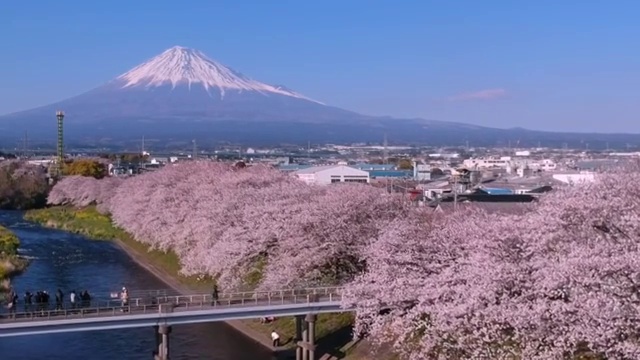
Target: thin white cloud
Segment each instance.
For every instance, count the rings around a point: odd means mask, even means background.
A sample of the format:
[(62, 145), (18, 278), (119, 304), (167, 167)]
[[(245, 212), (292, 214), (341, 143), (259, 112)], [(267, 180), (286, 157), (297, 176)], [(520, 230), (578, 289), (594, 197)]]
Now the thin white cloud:
[(472, 101), (477, 100), (481, 101), (492, 100), (504, 97), (507, 95), (507, 90), (500, 88), (494, 89), (486, 89), (477, 91), (458, 94), (454, 96), (448, 98), (449, 101)]

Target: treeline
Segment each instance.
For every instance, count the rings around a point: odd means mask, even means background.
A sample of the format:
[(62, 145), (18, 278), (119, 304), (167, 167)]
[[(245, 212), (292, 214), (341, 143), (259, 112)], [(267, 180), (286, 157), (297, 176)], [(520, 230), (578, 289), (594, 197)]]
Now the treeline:
[(49, 187), (46, 168), (36, 165), (31, 165), (22, 161), (10, 160), (0, 161), (0, 209), (24, 209), (35, 208), (45, 206)]
[(328, 187), (312, 187), (271, 168), (257, 166), (241, 169), (221, 163), (206, 162), (180, 164), (124, 180), (114, 179), (97, 180), (89, 178), (73, 177), (66, 178), (54, 187), (49, 197), (49, 204), (83, 206), (96, 203), (99, 210), (110, 214), (115, 224), (134, 236), (137, 240), (163, 250), (172, 250), (180, 257), (183, 271), (186, 275), (203, 274), (214, 276), (222, 287), (229, 288), (302, 286), (312, 284), (331, 284), (337, 281), (347, 281), (355, 274), (363, 270), (358, 255), (384, 224), (403, 211), (401, 203), (383, 190), (361, 185), (348, 185)]
[[(0, 209), (21, 210), (45, 207), (46, 205), (48, 193), (50, 189), (48, 173), (48, 168), (40, 165), (32, 165), (25, 161), (17, 160), (5, 160), (0, 162)], [(104, 162), (92, 159), (77, 159), (70, 161), (66, 161), (63, 166), (63, 175), (68, 176), (85, 176), (99, 179), (107, 176), (107, 167)]]
[(92, 177), (98, 179), (103, 178), (108, 175), (107, 163), (102, 159), (73, 159), (75, 160), (65, 161), (62, 169), (63, 175), (68, 176), (79, 176)]
[(79, 177), (66, 179), (55, 186), (48, 201), (52, 204), (85, 205), (95, 203), (112, 216), (114, 223), (145, 244), (178, 253), (185, 274), (211, 274), (225, 288), (250, 286), (269, 289), (326, 284), (345, 284), (345, 305), (357, 310), (357, 334), (367, 334), (374, 344), (390, 344), (403, 359), (631, 359), (640, 353), (637, 306), (640, 270), (640, 183), (631, 180), (638, 166), (598, 177), (594, 183), (574, 185), (545, 196), (537, 203), (510, 214), (493, 214), (465, 209), (453, 214), (435, 213), (428, 208), (403, 207), (403, 203), (382, 190), (363, 185), (310, 186), (277, 171), (257, 166), (243, 169), (208, 162), (182, 164), (124, 180), (105, 181)]

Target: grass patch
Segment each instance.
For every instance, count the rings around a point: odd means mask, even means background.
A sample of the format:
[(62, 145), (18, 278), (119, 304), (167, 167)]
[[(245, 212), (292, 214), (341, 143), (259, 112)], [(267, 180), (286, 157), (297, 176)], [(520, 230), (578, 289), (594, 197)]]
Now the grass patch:
[[(278, 318), (274, 321), (266, 324), (261, 323), (258, 319), (246, 321), (248, 326), (260, 332), (269, 333), (274, 329), (279, 333), (283, 342), (290, 347), (296, 345), (291, 341), (294, 339), (296, 330), (294, 317), (284, 317)], [(324, 338), (331, 335), (334, 331), (348, 327), (352, 325), (354, 321), (354, 314), (346, 312), (345, 313), (327, 314), (318, 314), (316, 325), (316, 338), (318, 342)]]
[(119, 239), (128, 234), (113, 225), (109, 217), (98, 212), (93, 205), (82, 209), (76, 209), (69, 207), (53, 207), (42, 209), (30, 210), (25, 213), (24, 219), (35, 222), (45, 226), (59, 229), (86, 236), (93, 239), (100, 240), (108, 240)]
[(19, 246), (20, 242), (17, 236), (7, 228), (0, 226), (0, 294), (6, 292), (10, 287), (10, 277), (19, 273), (25, 270), (29, 261), (17, 255), (17, 250)]
[(8, 229), (4, 227), (0, 226), (0, 255), (7, 256), (11, 256), (16, 254), (20, 243), (18, 238), (13, 232)]
[(128, 233), (114, 225), (109, 216), (99, 213), (93, 205), (84, 208), (62, 207), (53, 207), (26, 211), (24, 216), (25, 220), (36, 222), (44, 226), (63, 230), (82, 235), (95, 240), (118, 240), (137, 252), (143, 255), (144, 260), (166, 272), (181, 283), (195, 290), (204, 290), (209, 291), (214, 283), (209, 277), (201, 278), (194, 276), (185, 276), (180, 273), (181, 266), (178, 256), (172, 251), (152, 250), (149, 245), (137, 241)]

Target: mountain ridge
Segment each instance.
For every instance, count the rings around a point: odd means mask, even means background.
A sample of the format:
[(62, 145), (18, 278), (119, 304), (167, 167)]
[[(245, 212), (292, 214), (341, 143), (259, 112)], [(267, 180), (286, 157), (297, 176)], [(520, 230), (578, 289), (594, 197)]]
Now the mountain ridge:
[[(550, 138), (560, 141), (582, 139), (591, 135), (562, 134), (519, 129), (499, 129), (465, 123), (418, 119), (401, 119), (384, 116), (370, 116), (327, 105), (298, 93), (281, 84), (271, 85), (258, 81), (208, 57), (200, 51), (179, 46), (174, 46), (130, 69), (104, 84), (79, 95), (54, 103), (6, 115), (0, 116), (0, 138), (20, 138), (28, 129), (31, 136), (55, 139), (55, 111), (65, 110), (65, 134), (71, 139), (139, 137), (144, 134), (167, 139), (205, 137), (227, 140), (268, 143), (287, 142), (345, 142), (380, 141), (386, 133), (399, 142), (446, 144), (462, 143), (469, 141), (479, 144), (494, 144), (518, 139), (535, 143)], [(614, 135), (597, 134), (592, 136), (615, 144)], [(640, 136), (623, 134), (620, 141), (640, 141)]]
[(116, 77), (115, 82), (124, 82), (122, 88), (137, 87), (159, 87), (170, 83), (173, 89), (180, 84), (186, 83), (189, 88), (200, 85), (206, 89), (217, 88), (222, 100), (227, 91), (255, 91), (261, 93), (270, 93), (294, 97), (320, 103), (282, 86), (274, 86), (253, 79), (217, 61), (210, 58), (200, 51), (180, 46), (175, 46)]

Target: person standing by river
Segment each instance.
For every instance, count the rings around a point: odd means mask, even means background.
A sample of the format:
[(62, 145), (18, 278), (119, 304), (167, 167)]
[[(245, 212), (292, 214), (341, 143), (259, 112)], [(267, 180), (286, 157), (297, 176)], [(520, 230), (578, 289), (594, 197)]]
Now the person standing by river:
[(18, 296), (16, 292), (12, 289), (9, 293), (8, 298), (7, 307), (9, 311), (12, 316), (15, 314), (17, 305)]
[(126, 311), (125, 307), (126, 308), (128, 306), (129, 302), (129, 298), (128, 289), (127, 291), (126, 287), (123, 287), (120, 295), (122, 303), (122, 307), (121, 311)]
[(61, 289), (57, 289), (56, 295), (55, 296), (56, 306), (56, 310), (63, 310), (63, 303), (64, 295)]
[(30, 291), (27, 290), (24, 295), (24, 302), (25, 312), (30, 312), (31, 310), (32, 301), (33, 295)]
[(211, 306), (214, 306), (218, 304), (219, 293), (218, 292), (218, 288), (217, 284), (214, 284), (213, 287), (212, 293), (212, 297)]
[(75, 290), (72, 290), (70, 294), (70, 300), (71, 308), (74, 309), (75, 309), (76, 305), (76, 294)]

